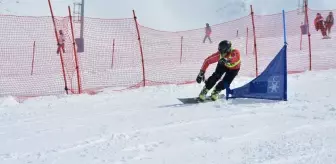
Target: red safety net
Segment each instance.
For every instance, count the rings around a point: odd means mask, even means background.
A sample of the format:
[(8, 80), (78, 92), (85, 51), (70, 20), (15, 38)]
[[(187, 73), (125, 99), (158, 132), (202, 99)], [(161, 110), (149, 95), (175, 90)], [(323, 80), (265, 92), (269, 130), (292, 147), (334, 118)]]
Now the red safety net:
[[(239, 76), (256, 76), (256, 70), (260, 74), (283, 46), (283, 30), (282, 13), (271, 15), (254, 15), (253, 20), (251, 15), (236, 20), (215, 25), (211, 25), (212, 31), (211, 38), (212, 44), (208, 39), (203, 43), (205, 32), (204, 28), (186, 31), (172, 32), (154, 30), (135, 23), (137, 20), (133, 18), (119, 19), (84, 18), (84, 52), (75, 53), (74, 48), (71, 24), (73, 25), (74, 38), (80, 38), (80, 24), (69, 21), (69, 17), (55, 17), (56, 31), (63, 30), (65, 38), (65, 53), (57, 54), (57, 45), (53, 23), (51, 17), (36, 17), (0, 15), (1, 26), (0, 35), (0, 95), (33, 96), (52, 95), (65, 93), (65, 85), (70, 93), (79, 93), (79, 84), (83, 92), (90, 92), (109, 87), (120, 89), (163, 84), (182, 84), (194, 82), (205, 58), (216, 51), (218, 43), (223, 39), (231, 40), (235, 48), (240, 49), (242, 60), (242, 66)], [(336, 35), (331, 32), (331, 39), (322, 39), (321, 31), (316, 31), (313, 22), (317, 12), (321, 13), (325, 18), (330, 11), (308, 10), (309, 29), (311, 34), (311, 58), (308, 37), (308, 33), (303, 33), (300, 27), (304, 22), (305, 14), (300, 14), (296, 11), (286, 12), (287, 37), (288, 49), (288, 73), (310, 70), (318, 70), (336, 68), (336, 43), (332, 37)], [(211, 74), (216, 66), (212, 65), (207, 69), (206, 76)], [(75, 54), (78, 58), (79, 75), (77, 75)], [(62, 67), (61, 54), (63, 58), (64, 74)], [(256, 38), (256, 46), (253, 45)], [(252, 31), (255, 26), (255, 33)]]

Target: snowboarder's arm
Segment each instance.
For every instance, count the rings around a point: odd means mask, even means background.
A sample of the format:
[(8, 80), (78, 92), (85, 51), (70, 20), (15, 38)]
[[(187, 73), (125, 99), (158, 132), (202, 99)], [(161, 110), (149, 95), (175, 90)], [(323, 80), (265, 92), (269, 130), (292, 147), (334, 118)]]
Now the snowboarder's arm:
[(220, 57), (220, 52), (217, 52), (211, 55), (205, 59), (202, 66), (201, 71), (205, 72), (209, 65), (219, 61)]

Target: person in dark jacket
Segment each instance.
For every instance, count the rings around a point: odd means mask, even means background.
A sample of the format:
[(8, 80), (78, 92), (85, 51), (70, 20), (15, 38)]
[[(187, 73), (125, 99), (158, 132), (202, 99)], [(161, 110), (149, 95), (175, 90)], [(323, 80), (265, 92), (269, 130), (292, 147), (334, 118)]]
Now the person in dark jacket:
[(333, 12), (330, 12), (326, 19), (325, 23), (327, 31), (328, 31), (328, 36), (330, 36), (332, 25), (333, 27), (334, 21)]

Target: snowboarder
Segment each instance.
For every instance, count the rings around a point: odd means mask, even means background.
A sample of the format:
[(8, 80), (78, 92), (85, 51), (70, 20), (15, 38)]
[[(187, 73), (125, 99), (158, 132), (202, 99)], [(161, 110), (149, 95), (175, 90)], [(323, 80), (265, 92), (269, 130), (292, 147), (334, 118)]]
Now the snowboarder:
[(196, 79), (197, 83), (201, 83), (205, 79), (204, 75), (209, 65), (218, 62), (216, 68), (215, 72), (205, 81), (205, 85), (200, 93), (198, 98), (200, 101), (204, 101), (209, 90), (213, 88), (219, 79), (225, 74), (224, 78), (217, 84), (215, 88), (211, 94), (211, 100), (215, 101), (219, 98), (219, 93), (227, 87), (229, 87), (232, 82), (237, 75), (240, 69), (241, 62), (240, 57), (240, 51), (232, 47), (232, 43), (228, 40), (224, 40), (219, 43), (218, 47), (218, 51), (209, 56), (205, 59), (200, 71)]

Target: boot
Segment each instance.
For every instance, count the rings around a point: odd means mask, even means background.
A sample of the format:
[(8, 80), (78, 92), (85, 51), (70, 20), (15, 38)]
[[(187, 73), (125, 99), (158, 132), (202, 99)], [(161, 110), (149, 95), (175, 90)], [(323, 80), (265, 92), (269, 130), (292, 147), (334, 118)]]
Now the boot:
[(206, 98), (206, 96), (209, 90), (204, 86), (200, 93), (198, 98), (200, 99), (198, 100), (204, 101)]
[(222, 91), (214, 89), (212, 93), (211, 94), (211, 100), (215, 101), (218, 100), (219, 97), (219, 93)]

